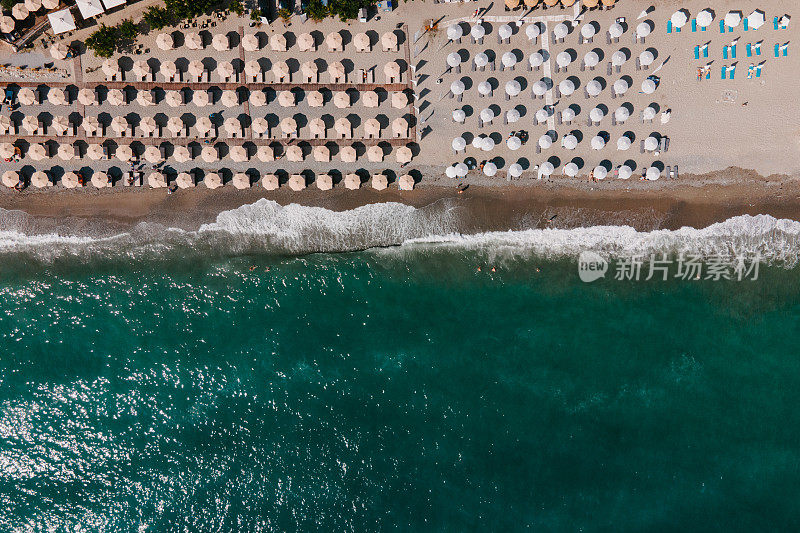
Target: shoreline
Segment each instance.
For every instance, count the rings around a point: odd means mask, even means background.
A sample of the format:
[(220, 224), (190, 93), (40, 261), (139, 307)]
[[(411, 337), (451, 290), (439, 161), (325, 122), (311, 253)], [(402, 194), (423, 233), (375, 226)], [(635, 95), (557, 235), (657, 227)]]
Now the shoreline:
[(462, 194), (458, 194), (455, 181), (431, 180), (412, 191), (385, 190), (377, 191), (367, 187), (353, 191), (340, 186), (328, 191), (321, 191), (312, 186), (298, 193), (285, 188), (269, 192), (258, 185), (243, 191), (228, 187), (211, 191), (203, 187), (181, 190), (168, 196), (163, 189), (136, 189), (30, 190), (24, 192), (4, 191), (0, 196), (0, 209), (23, 212), (39, 221), (51, 221), (41, 226), (70, 232), (81, 231), (86, 227), (102, 227), (105, 232), (123, 231), (141, 222), (149, 222), (194, 231), (204, 223), (213, 222), (218, 214), (266, 198), (282, 205), (295, 204), (344, 212), (367, 204), (395, 202), (421, 208), (443, 201), (450, 207), (458, 208), (458, 231), (464, 234), (549, 227), (565, 228), (604, 225), (628, 225), (642, 232), (660, 229), (676, 230), (684, 226), (700, 228), (740, 215), (768, 214), (778, 218), (800, 220), (800, 181), (786, 176), (761, 177), (751, 171), (728, 169), (719, 173), (701, 176), (687, 176), (655, 188), (642, 186), (647, 184), (617, 180), (593, 183), (582, 180), (535, 181), (474, 183)]

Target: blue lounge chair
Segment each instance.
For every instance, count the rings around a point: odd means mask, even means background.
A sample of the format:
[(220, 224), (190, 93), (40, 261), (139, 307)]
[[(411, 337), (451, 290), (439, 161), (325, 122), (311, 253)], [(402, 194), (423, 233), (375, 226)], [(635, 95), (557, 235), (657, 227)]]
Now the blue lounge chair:
[(672, 23), (670, 19), (667, 24), (667, 32), (668, 34), (672, 33)]
[(756, 78), (760, 78), (761, 74), (762, 64), (761, 66), (760, 64), (756, 66)]
[(697, 30), (697, 24), (696, 19), (692, 19), (692, 32), (696, 32)]
[(732, 67), (728, 70), (729, 74), (729, 79), (732, 80), (734, 79), (735, 71), (736, 67), (734, 66), (730, 66)]
[(746, 46), (746, 53), (747, 57), (752, 57), (752, 50), (751, 45), (749, 42)]
[(749, 27), (748, 26), (748, 19), (745, 17), (743, 21), (743, 23), (744, 31), (748, 31)]
[(779, 20), (777, 16), (775, 16), (773, 22), (775, 31), (779, 29)]
[(728, 47), (727, 45), (723, 47), (723, 59), (728, 59)]
[(708, 58), (708, 52), (709, 46), (707, 43), (703, 48), (703, 54), (704, 58)]
[(711, 69), (709, 68), (706, 75), (706, 79), (710, 79), (711, 73)]
[(787, 44), (783, 46), (783, 52), (782, 54), (785, 58), (788, 54), (788, 42)]
[(756, 56), (760, 56), (761, 54), (761, 41), (759, 41), (759, 42), (755, 44), (755, 52)]
[(780, 44), (776, 43), (774, 49), (774, 54), (776, 58), (779, 57), (779, 45)]
[(676, 27), (675, 29), (676, 33), (677, 33), (681, 32), (681, 28), (680, 27)]
[(720, 20), (719, 26), (720, 32), (721, 33), (725, 33), (725, 29), (724, 20)]
[(694, 47), (694, 53), (695, 59), (699, 59), (700, 53), (699, 45)]
[(731, 46), (731, 56), (732, 58), (736, 58), (736, 45), (732, 45), (734, 46)]
[(721, 73), (721, 79), (724, 80), (726, 79), (726, 74), (727, 68), (726, 66), (722, 66)]

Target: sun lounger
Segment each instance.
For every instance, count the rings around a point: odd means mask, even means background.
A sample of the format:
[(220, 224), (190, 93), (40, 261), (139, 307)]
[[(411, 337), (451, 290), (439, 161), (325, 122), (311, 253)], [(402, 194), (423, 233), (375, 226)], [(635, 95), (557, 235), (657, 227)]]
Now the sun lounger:
[(697, 24), (696, 19), (692, 19), (692, 32), (696, 32), (697, 30)]
[(762, 64), (760, 64), (756, 66), (756, 78), (760, 78), (761, 74), (762, 66)]
[(736, 57), (736, 45), (732, 45), (731, 48), (731, 57), (735, 59)]
[(710, 79), (711, 73), (711, 69), (709, 68), (707, 69), (706, 78), (707, 80)]
[(732, 65), (729, 70), (729, 79), (732, 80), (734, 79), (736, 67), (735, 65)]
[(779, 45), (780, 44), (776, 43), (774, 49), (774, 54), (776, 58), (779, 57)]
[(670, 19), (667, 23), (667, 32), (668, 34), (672, 33), (672, 23)]
[(775, 16), (773, 20), (774, 28), (776, 30), (780, 29), (779, 28), (779, 20), (777, 16)]
[(640, 142), (640, 153), (643, 154), (645, 153), (645, 142), (643, 138)]
[(728, 59), (728, 47), (727, 45), (723, 47), (723, 59)]
[(727, 66), (722, 66), (721, 71), (721, 79), (724, 80), (726, 79)]
[(709, 44), (707, 44), (703, 46), (703, 56), (704, 58), (708, 58), (708, 56)]
[(700, 49), (699, 45), (696, 45), (694, 48), (694, 57), (696, 60), (700, 58)]
[(755, 50), (756, 56), (760, 56), (761, 54), (761, 41), (760, 41), (756, 43), (755, 44)]
[(719, 29), (720, 33), (725, 33), (725, 27), (724, 20), (720, 20), (719, 25)]
[(785, 58), (788, 54), (788, 43), (787, 43), (783, 46), (783, 50), (782, 54)]
[(752, 48), (750, 43), (749, 42), (746, 46), (746, 53), (747, 57), (752, 57)]
[(675, 179), (678, 179), (679, 176), (678, 171), (678, 167), (676, 164), (674, 167), (674, 175)]
[(748, 22), (748, 18), (746, 17), (744, 17), (743, 21), (743, 25), (744, 31), (748, 31), (749, 29)]

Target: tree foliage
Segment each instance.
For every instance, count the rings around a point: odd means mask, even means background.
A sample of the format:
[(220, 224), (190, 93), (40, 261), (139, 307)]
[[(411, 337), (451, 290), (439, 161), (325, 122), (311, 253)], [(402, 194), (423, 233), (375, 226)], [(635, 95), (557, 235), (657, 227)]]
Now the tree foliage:
[(328, 7), (322, 4), (321, 0), (310, 0), (308, 7), (306, 11), (310, 19), (316, 21), (321, 21), (331, 14)]
[(366, 8), (374, 5), (375, 1), (373, 0), (331, 0), (329, 7), (329, 10), (332, 15), (338, 15), (341, 21), (344, 22), (351, 19), (355, 19), (358, 15), (359, 9), (363, 7)]
[(120, 38), (120, 33), (118, 28), (114, 26), (108, 26), (101, 24), (100, 28), (91, 34), (85, 41), (85, 45), (94, 52), (97, 56), (106, 58), (111, 56), (116, 49)]
[(155, 30), (159, 30), (174, 23), (175, 19), (168, 9), (158, 6), (151, 6), (143, 13), (143, 18), (150, 28)]
[(135, 23), (130, 19), (126, 19), (118, 26), (119, 34), (122, 39), (128, 40), (132, 40), (136, 37), (138, 33), (138, 29)]
[(232, 12), (239, 16), (241, 16), (244, 12), (244, 7), (240, 0), (231, 0), (228, 7)]
[(220, 0), (165, 0), (165, 4), (167, 9), (180, 19), (188, 19), (211, 11), (220, 5)]

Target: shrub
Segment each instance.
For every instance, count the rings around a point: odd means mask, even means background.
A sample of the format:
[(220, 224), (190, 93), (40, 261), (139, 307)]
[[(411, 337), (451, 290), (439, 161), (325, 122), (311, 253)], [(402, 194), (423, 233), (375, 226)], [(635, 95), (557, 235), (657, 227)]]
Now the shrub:
[(170, 11), (162, 7), (156, 6), (150, 6), (145, 12), (143, 16), (144, 21), (146, 22), (151, 29), (159, 30), (173, 23), (174, 19)]
[(136, 37), (138, 33), (138, 29), (131, 19), (127, 19), (122, 22), (118, 27), (119, 34), (120, 38), (127, 40), (132, 40)]
[(244, 13), (244, 7), (240, 1), (238, 0), (231, 0), (230, 4), (229, 5), (229, 9), (234, 13), (240, 16)]
[(262, 16), (262, 14), (260, 10), (259, 9), (255, 9), (251, 11), (250, 18), (252, 21), (259, 22)]

